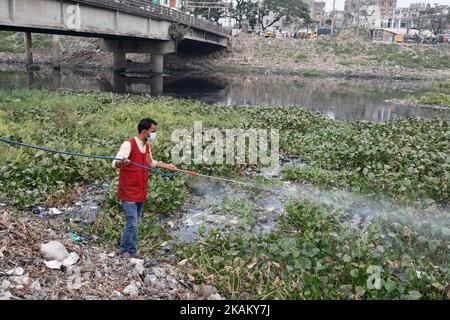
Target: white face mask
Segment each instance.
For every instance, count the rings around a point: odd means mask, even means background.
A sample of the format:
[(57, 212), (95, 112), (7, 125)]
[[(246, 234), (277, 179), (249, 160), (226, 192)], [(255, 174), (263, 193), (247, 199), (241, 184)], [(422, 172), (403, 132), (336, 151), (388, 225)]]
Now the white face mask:
[(147, 140), (150, 141), (154, 141), (156, 138), (157, 133), (155, 132), (149, 134), (151, 135), (147, 137)]

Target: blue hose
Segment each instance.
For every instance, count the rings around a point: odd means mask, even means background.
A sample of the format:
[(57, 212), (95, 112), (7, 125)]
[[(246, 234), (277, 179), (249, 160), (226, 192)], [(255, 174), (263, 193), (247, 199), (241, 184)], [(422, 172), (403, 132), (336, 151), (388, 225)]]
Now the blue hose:
[[(117, 160), (122, 161), (125, 159), (115, 158), (117, 157), (105, 156), (89, 155), (73, 152), (69, 152), (56, 150), (38, 146), (35, 146), (10, 140), (0, 137), (0, 141), (10, 144), (39, 150), (54, 153), (68, 155), (72, 156), (90, 158), (96, 159), (113, 160)], [(167, 177), (171, 177), (178, 174), (183, 172), (166, 173), (162, 171), (149, 167), (143, 166), (139, 164), (134, 162), (130, 162), (130, 164), (134, 165), (141, 168), (145, 169), (160, 175)]]

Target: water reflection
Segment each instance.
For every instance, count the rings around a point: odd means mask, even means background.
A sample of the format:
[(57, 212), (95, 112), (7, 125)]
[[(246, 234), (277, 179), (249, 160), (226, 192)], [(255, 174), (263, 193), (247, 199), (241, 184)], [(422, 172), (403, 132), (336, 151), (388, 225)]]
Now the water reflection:
[(92, 70), (59, 70), (25, 71), (18, 66), (2, 65), (0, 69), (0, 89), (29, 88), (71, 89), (77, 91), (104, 91), (120, 93), (147, 94), (199, 100), (210, 104), (239, 105), (265, 105), (272, 106), (291, 105), (302, 106), (322, 113), (333, 119), (363, 119), (373, 121), (386, 121), (396, 117), (437, 118), (450, 118), (449, 111), (400, 105), (384, 102), (388, 99), (402, 99), (411, 94), (418, 96), (431, 89), (428, 83), (416, 82), (376, 80), (330, 78), (306, 78), (291, 76), (216, 76), (194, 73), (189, 74), (185, 73), (161, 76), (137, 74), (116, 74), (112, 72)]

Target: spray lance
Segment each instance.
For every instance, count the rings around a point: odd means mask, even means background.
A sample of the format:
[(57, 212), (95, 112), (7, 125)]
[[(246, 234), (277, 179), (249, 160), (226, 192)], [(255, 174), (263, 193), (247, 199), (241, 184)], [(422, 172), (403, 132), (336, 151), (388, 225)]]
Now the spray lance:
[[(91, 155), (83, 154), (75, 152), (69, 152), (52, 149), (40, 146), (36, 146), (14, 141), (4, 138), (0, 137), (0, 141), (11, 145), (34, 149), (47, 152), (66, 155), (80, 157), (96, 159), (113, 160), (118, 160), (123, 161), (125, 159), (108, 156), (103, 156)], [(218, 180), (240, 184), (245, 184), (247, 183), (234, 180), (202, 174), (192, 171), (183, 170), (177, 168), (175, 173), (166, 173), (162, 171), (149, 167), (143, 166), (139, 164), (130, 161), (129, 164), (148, 170), (152, 172), (166, 177), (170, 177), (182, 173), (187, 174), (193, 176), (198, 176)]]

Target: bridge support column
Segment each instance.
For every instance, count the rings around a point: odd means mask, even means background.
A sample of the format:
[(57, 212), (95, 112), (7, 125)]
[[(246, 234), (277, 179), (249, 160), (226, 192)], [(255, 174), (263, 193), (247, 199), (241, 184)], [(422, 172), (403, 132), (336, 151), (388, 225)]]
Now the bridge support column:
[(24, 43), (26, 58), (26, 65), (28, 66), (33, 64), (32, 45), (32, 37), (30, 32), (25, 32), (24, 35)]
[(152, 71), (153, 73), (162, 74), (163, 72), (163, 60), (164, 62), (163, 55), (161, 54), (152, 54), (152, 60), (151, 58), (152, 64)]
[[(176, 52), (176, 43), (172, 40), (156, 40), (148, 39), (150, 40), (107, 39), (103, 39), (100, 46), (103, 51), (113, 52), (114, 57), (113, 68), (116, 72), (122, 71), (125, 69), (134, 69), (145, 73), (150, 65), (151, 67), (151, 72), (158, 74), (163, 74), (163, 69), (164, 55)], [(145, 54), (147, 57), (144, 63), (132, 62), (126, 64), (125, 57), (125, 53), (130, 53)]]
[(151, 95), (154, 96), (158, 96), (162, 94), (163, 92), (163, 76), (159, 75), (155, 75), (151, 77)]
[(121, 72), (125, 71), (126, 55), (126, 53), (124, 52), (113, 52), (113, 71), (116, 72)]
[(61, 67), (60, 45), (60, 36), (58, 35), (52, 35), (52, 48), (53, 64), (53, 68), (56, 69), (60, 69)]

